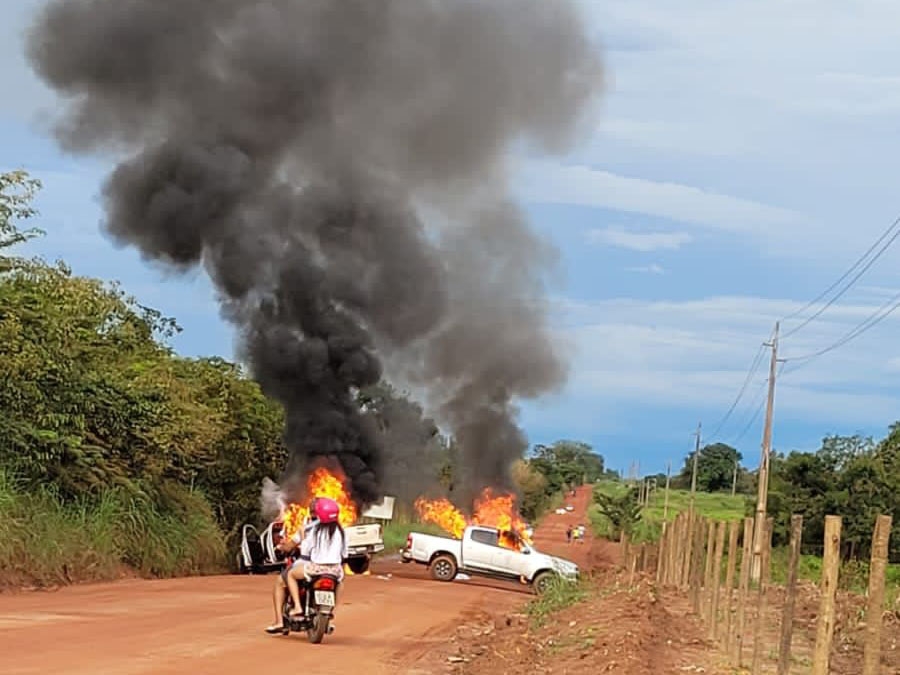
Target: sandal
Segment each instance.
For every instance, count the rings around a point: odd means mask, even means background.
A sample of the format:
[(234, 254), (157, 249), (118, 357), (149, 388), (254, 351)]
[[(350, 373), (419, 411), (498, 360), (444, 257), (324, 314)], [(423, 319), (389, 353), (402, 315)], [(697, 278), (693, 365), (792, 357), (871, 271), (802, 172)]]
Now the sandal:
[(304, 611), (302, 610), (293, 610), (289, 613), (289, 617), (293, 619), (297, 619), (305, 617), (304, 616)]
[(284, 631), (282, 624), (272, 624), (265, 629), (266, 633), (273, 635), (276, 634), (283, 633)]

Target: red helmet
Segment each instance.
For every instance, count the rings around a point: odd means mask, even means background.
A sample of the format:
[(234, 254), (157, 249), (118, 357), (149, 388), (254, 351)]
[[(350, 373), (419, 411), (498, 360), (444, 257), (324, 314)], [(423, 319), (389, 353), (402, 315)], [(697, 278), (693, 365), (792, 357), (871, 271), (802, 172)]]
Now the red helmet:
[(329, 523), (337, 521), (340, 513), (340, 507), (337, 502), (329, 498), (324, 497), (320, 497), (315, 500), (314, 509), (314, 513), (321, 524)]

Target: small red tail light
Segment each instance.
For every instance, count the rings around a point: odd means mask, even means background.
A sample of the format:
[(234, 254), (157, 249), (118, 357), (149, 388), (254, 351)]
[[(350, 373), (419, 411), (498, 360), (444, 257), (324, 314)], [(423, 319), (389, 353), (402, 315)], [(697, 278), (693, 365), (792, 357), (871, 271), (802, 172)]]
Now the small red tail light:
[(314, 589), (329, 590), (333, 590), (335, 586), (334, 580), (328, 577), (324, 577), (317, 580), (314, 584)]

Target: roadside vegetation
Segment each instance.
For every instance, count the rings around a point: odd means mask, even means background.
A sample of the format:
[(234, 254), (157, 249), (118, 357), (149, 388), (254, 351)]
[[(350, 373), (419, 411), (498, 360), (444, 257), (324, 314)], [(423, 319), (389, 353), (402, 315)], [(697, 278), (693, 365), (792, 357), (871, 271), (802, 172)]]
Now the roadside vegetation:
[(592, 581), (585, 579), (573, 582), (558, 576), (554, 576), (549, 583), (546, 592), (529, 602), (526, 609), (534, 628), (540, 627), (544, 625), (562, 610), (587, 600), (595, 591), (595, 586)]
[[(890, 563), (887, 570), (888, 605), (895, 606), (900, 596), (900, 424), (894, 424), (881, 441), (860, 437), (827, 436), (816, 452), (773, 453), (767, 511), (774, 519), (772, 566), (773, 579), (777, 584), (786, 580), (790, 519), (795, 512), (804, 516), (804, 523), (799, 576), (801, 580), (818, 583), (821, 576), (821, 559), (825, 516), (831, 514), (842, 516), (842, 564), (838, 581), (842, 589), (863, 594), (867, 589), (872, 532), (876, 516), (881, 513), (892, 515), (894, 527), (890, 541)], [(617, 539), (624, 530), (636, 542), (658, 540), (661, 533), (666, 499), (665, 476), (646, 476), (642, 482), (652, 488), (642, 504), (637, 481), (602, 480), (594, 485), (594, 501), (589, 514), (597, 535)], [(756, 500), (755, 475), (734, 468), (741, 457), (735, 449), (723, 444), (702, 448), (698, 461), (698, 475), (695, 508), (699, 515), (714, 520), (735, 521), (754, 514)], [(689, 508), (693, 455), (687, 455), (680, 473), (672, 477), (668, 498), (668, 520)]]

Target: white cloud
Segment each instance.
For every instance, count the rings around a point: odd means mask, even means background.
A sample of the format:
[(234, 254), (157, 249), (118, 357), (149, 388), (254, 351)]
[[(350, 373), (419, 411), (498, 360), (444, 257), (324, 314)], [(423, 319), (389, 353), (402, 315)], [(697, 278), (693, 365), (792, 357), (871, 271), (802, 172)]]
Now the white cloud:
[(569, 204), (604, 208), (652, 215), (737, 233), (773, 232), (787, 227), (805, 224), (808, 220), (800, 213), (736, 197), (716, 193), (691, 186), (672, 182), (657, 182), (641, 178), (627, 177), (585, 166), (564, 166), (541, 162), (527, 162), (521, 167), (519, 188), (524, 199), (536, 203)]
[[(570, 385), (572, 395), (601, 407), (608, 401), (621, 405), (626, 401), (652, 409), (712, 410), (723, 416), (743, 384), (750, 364), (762, 343), (770, 337), (775, 319), (803, 306), (790, 300), (743, 297), (713, 297), (682, 302), (621, 299), (595, 302), (568, 303), (559, 308), (563, 330), (577, 346), (574, 373)], [(900, 325), (900, 316), (893, 316), (865, 335), (793, 372), (790, 362), (779, 382), (776, 401), (779, 421), (802, 420), (845, 425), (888, 425), (900, 416), (900, 398), (894, 385), (900, 362), (894, 336)], [(782, 342), (779, 355), (788, 359), (812, 352), (839, 339), (879, 306), (855, 304), (832, 307), (818, 320)], [(768, 366), (768, 351), (763, 353), (745, 396), (721, 434), (727, 439), (739, 433), (763, 400)], [(786, 328), (798, 325), (795, 319)]]
[(603, 229), (592, 229), (587, 234), (587, 238), (591, 243), (607, 245), (642, 252), (649, 252), (659, 250), (676, 250), (693, 240), (690, 234), (683, 232), (638, 232), (619, 227), (608, 227)]

